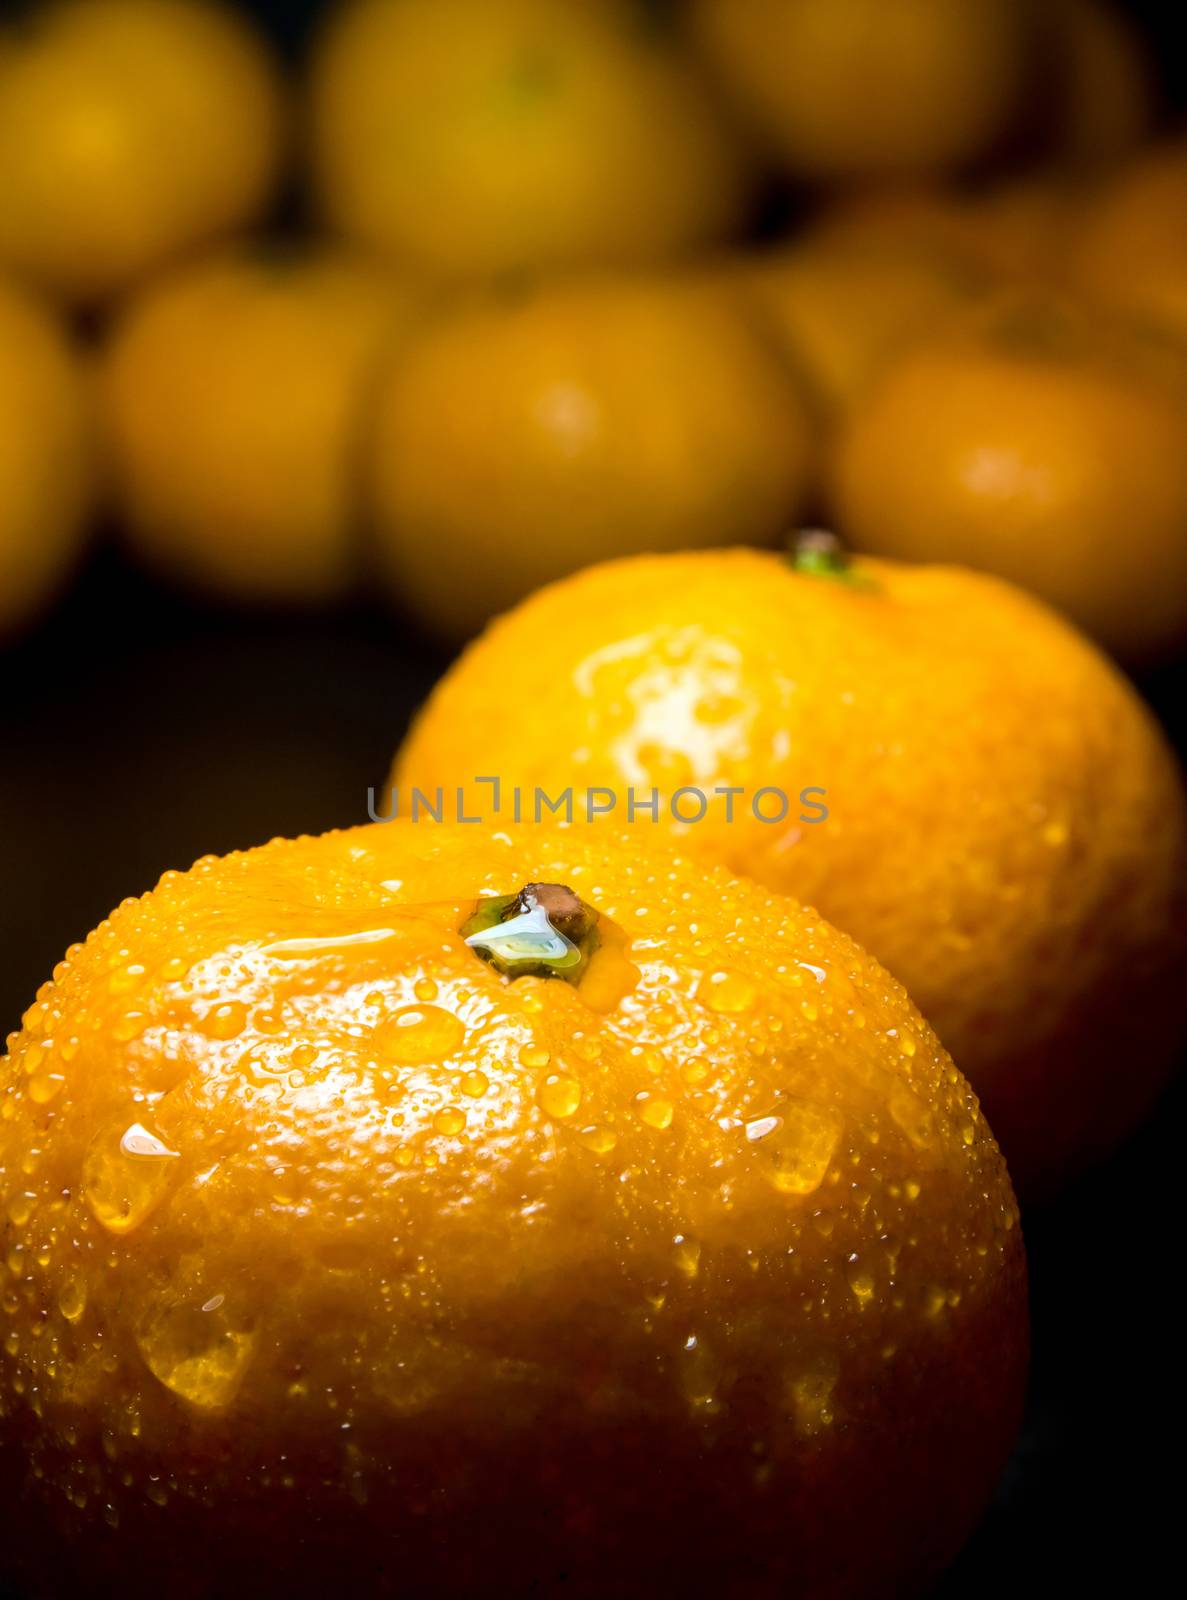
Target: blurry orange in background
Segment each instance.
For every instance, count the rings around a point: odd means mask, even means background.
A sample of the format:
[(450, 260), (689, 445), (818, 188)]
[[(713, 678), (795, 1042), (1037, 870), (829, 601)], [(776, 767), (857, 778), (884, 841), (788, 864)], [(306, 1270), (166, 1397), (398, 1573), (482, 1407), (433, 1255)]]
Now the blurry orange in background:
[(71, 301), (90, 302), (113, 295), (191, 246), (252, 221), (268, 201), (277, 177), (284, 138), (283, 94), (277, 71), (260, 41), (236, 12), (207, 0), (53, 0), (19, 21), (0, 24), (0, 261)]
[(1005, 279), (1058, 279), (1066, 272), (1068, 246), (1096, 192), (1093, 183), (1082, 175), (1059, 172), (1043, 172), (968, 189), (921, 185), (869, 189), (843, 194), (825, 207), (808, 230), (808, 239), (846, 244), (852, 251), (912, 251), (963, 265), (964, 272)]
[(1140, 662), (1166, 655), (1187, 637), (1187, 354), (1175, 341), (1110, 318), (1096, 307), (1042, 294), (1009, 295), (902, 355), (856, 407), (839, 441), (831, 479), (838, 524), (860, 549), (904, 560), (956, 562), (1004, 576), (1048, 599), (1123, 659)]
[(691, 68), (642, 7), (627, 0), (354, 0), (332, 13), (312, 65), (310, 104), (313, 177), (320, 211), (330, 225), (417, 268), (451, 278), (478, 279), (509, 271), (578, 265), (639, 264), (671, 258), (728, 233), (746, 213), (749, 183), (736, 143)]
[(954, 251), (875, 237), (868, 241), (811, 237), (742, 258), (735, 270), (738, 281), (747, 290), (791, 362), (802, 367), (825, 414), (832, 419), (844, 414), (862, 393), (882, 366), (907, 344), (974, 302), (989, 281), (984, 274)]
[(1103, 192), (1080, 238), (1074, 257), (1074, 273), (1079, 286), (1103, 302), (1155, 321), (1182, 336), (1187, 336), (1187, 139), (1154, 145), (1121, 171)]
[(542, 583), (609, 554), (776, 540), (801, 508), (815, 463), (813, 418), (802, 388), (735, 293), (725, 286), (668, 275), (607, 275), (549, 284), (472, 301), (433, 321), (398, 354), (380, 390), (372, 442), (371, 489), (380, 558), (397, 596), (423, 621), (453, 638), (462, 637)]
[(990, 151), (1006, 131), (1028, 86), (1033, 53), (1033, 10), (1022, 0), (691, 0), (692, 30), (704, 53), (776, 161), (793, 176), (815, 182), (869, 178), (898, 178), (960, 169)]
[(1048, 58), (1043, 75), (1039, 119), (1049, 145), (1048, 158), (1068, 164), (1095, 168), (1131, 154), (1151, 130), (1156, 100), (1153, 66), (1138, 33), (1123, 12), (1106, 0), (1043, 0), (1040, 8), (1048, 33)]
[(118, 509), (130, 545), (148, 564), (173, 577), (234, 598), (313, 602), (338, 598), (357, 577), (361, 563), (362, 459), (369, 404), (381, 361), (416, 314), (420, 298), (384, 267), (330, 246), (306, 250), (236, 251), (193, 266), (163, 281), (129, 307), (111, 335), (99, 377), (105, 430)]
[(95, 498), (92, 398), (84, 368), (53, 312), (17, 286), (0, 281), (0, 637), (28, 623), (64, 580), (81, 549)]

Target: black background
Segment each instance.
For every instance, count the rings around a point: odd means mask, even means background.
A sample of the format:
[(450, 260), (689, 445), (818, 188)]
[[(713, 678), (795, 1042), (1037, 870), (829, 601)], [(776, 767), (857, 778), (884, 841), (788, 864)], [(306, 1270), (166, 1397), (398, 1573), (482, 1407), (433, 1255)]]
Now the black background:
[[(394, 612), (364, 601), (331, 617), (227, 613), (182, 599), (134, 574), (102, 542), (70, 595), (34, 633), (0, 655), (0, 1028), (11, 1028), (61, 953), (125, 895), (143, 892), (168, 867), (184, 867), (199, 855), (365, 820), (367, 786), (379, 783), (410, 715), (447, 660)], [(1184, 1251), (1182, 1217), (1184, 1091), (1174, 1089), (1146, 1130), (1109, 1164), (1025, 1224), (1033, 1272), (1034, 1364), (1028, 1422), (993, 1509), (940, 1589), (944, 1600), (1008, 1592), (1071, 1595), (1108, 1585), (1125, 1595), (1157, 1594), (1176, 1582), (1180, 1553)], [(1148, 22), (1172, 105), (1187, 103), (1187, 58), (1173, 48), (1176, 6), (1131, 5)], [(319, 0), (260, 0), (252, 7), (291, 56), (298, 59)], [(1182, 664), (1142, 684), (1182, 751), (1187, 750)]]

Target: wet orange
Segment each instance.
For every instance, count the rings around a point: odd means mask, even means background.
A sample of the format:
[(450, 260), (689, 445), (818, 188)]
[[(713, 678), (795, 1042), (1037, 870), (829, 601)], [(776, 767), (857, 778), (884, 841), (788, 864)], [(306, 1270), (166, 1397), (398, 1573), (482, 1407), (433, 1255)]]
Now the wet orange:
[(339, 250), (275, 256), (238, 250), (184, 269), (132, 302), (110, 336), (101, 374), (100, 397), (114, 487), (130, 544), (148, 563), (176, 578), (237, 598), (306, 601), (336, 597), (358, 576), (361, 543), (362, 455), (368, 402), (381, 363), (414, 316), (418, 297), (387, 270)]
[(276, 69), (256, 37), (236, 14), (207, 0), (54, 0), (20, 23), (0, 27), (0, 259), (71, 300), (90, 301), (111, 296), (185, 250), (252, 220), (268, 200), (280, 163), (284, 116)]
[(734, 140), (689, 66), (647, 11), (633, 0), (355, 0), (332, 16), (314, 60), (311, 87), (312, 158), (321, 211), (334, 226), (405, 263), (452, 278), (481, 279), (509, 271), (662, 261), (729, 231), (745, 210), (750, 182)]
[(1162, 324), (1181, 337), (1187, 334), (1187, 139), (1154, 146), (1118, 174), (1102, 194), (1081, 234), (1073, 261), (1074, 276), (1079, 286), (1102, 302)]
[(888, 361), (916, 338), (933, 332), (946, 318), (969, 307), (986, 286), (986, 276), (954, 251), (912, 246), (910, 242), (810, 239), (756, 255), (738, 264), (737, 276), (784, 347), (790, 362), (803, 370), (825, 415), (834, 420), (845, 413)]
[(15, 286), (0, 280), (0, 636), (21, 626), (42, 607), (69, 569), (81, 547), (94, 497), (93, 415), (85, 372), (61, 325), (49, 309)]
[[(623, 840), (398, 822), (204, 861), (122, 906), (60, 965), (9, 1042), (0, 1119), (0, 1206), (5, 1232), (0, 1400), (9, 1525), (37, 1594), (61, 1594), (82, 1574), (87, 1591), (188, 1597), (238, 1589), (247, 1570), (267, 1592), (472, 1595), (476, 1592), (638, 1596), (717, 1585), (734, 1595), (861, 1596), (914, 1592), (949, 1558), (980, 1510), (1017, 1424), (1026, 1347), (1023, 1252), (1008, 1177), (972, 1094), (900, 987), (846, 938), (791, 901)], [(599, 941), (580, 978), (504, 975), (460, 935), (480, 899), (538, 881), (569, 886), (595, 911)]]
[(1176, 342), (1108, 317), (1093, 306), (1028, 294), (996, 301), (972, 319), (911, 347), (853, 409), (833, 466), (833, 504), (839, 524), (858, 548), (894, 558), (965, 563), (1016, 581), (1059, 607), (1116, 654), (1135, 662), (1172, 652), (1187, 636), (1187, 364)]
[(800, 507), (816, 465), (814, 420), (803, 389), (741, 300), (722, 285), (667, 274), (609, 275), (550, 283), (461, 306), (431, 323), (400, 352), (380, 388), (371, 451), (371, 501), (381, 560), (395, 591), (420, 620), (451, 637), (465, 637), (493, 614), (553, 578), (607, 555), (735, 541), (773, 542)]
[[(604, 564), (544, 591), (488, 630), (438, 686), (399, 755), (394, 776), (400, 787), (466, 784), (469, 805), (489, 804), (490, 789), (473, 780), (501, 774), (505, 789), (576, 790), (575, 822), (593, 806), (621, 821), (636, 795), (635, 837), (678, 829), (688, 849), (800, 897), (865, 943), (907, 986), (976, 1088), (1023, 1191), (1042, 1192), (1123, 1136), (1155, 1098), (1187, 1033), (1181, 981), (1187, 935), (1187, 801), (1170, 751), (1134, 692), (1104, 658), (1055, 615), (1008, 585), (966, 571), (861, 560), (841, 575), (798, 571), (780, 554), (728, 550)], [(658, 822), (640, 808), (659, 791)]]
[(1031, 62), (1032, 31), (1027, 7), (1010, 0), (804, 0), (694, 0), (693, 29), (705, 53), (778, 160), (795, 174), (811, 179), (886, 178), (937, 172), (964, 165), (988, 150), (1007, 127), (1026, 83)]

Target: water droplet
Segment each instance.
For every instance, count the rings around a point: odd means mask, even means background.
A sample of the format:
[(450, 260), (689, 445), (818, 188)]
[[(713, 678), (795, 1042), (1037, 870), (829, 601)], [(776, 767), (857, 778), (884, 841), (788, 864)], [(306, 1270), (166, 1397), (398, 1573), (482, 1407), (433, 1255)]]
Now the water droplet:
[(215, 1041), (228, 1041), (239, 1036), (247, 1025), (247, 1009), (243, 1004), (237, 1001), (220, 1002), (209, 1010), (198, 1025), (201, 1032)]
[(757, 997), (757, 987), (751, 980), (736, 972), (721, 970), (705, 975), (700, 981), (697, 988), (697, 997), (714, 1012), (724, 1014), (736, 1014), (748, 1011), (753, 1005)]
[(837, 1144), (841, 1129), (840, 1119), (832, 1112), (809, 1101), (790, 1098), (781, 1104), (780, 1113), (756, 1119), (746, 1124), (746, 1135), (763, 1161), (768, 1180), (775, 1189), (784, 1194), (806, 1195), (815, 1191), (824, 1179)]
[(94, 1216), (109, 1231), (118, 1235), (128, 1234), (142, 1224), (163, 1197), (171, 1176), (171, 1167), (179, 1155), (140, 1123), (134, 1123), (118, 1135), (111, 1131), (101, 1134), (90, 1147), (84, 1164), (83, 1179), (84, 1194)]
[(696, 1239), (678, 1234), (674, 1240), (675, 1248), (674, 1254), (677, 1268), (689, 1278), (694, 1278), (698, 1275), (701, 1255), (701, 1245)]
[(716, 1362), (703, 1342), (695, 1335), (690, 1335), (684, 1344), (680, 1376), (681, 1387), (687, 1401), (694, 1411), (709, 1414), (719, 1410), (718, 1389), (720, 1375)]
[(891, 1096), (889, 1107), (892, 1118), (916, 1147), (923, 1148), (929, 1145), (933, 1136), (933, 1125), (931, 1113), (925, 1104), (905, 1086), (900, 1084), (896, 1086)]
[(49, 1104), (64, 1089), (65, 1079), (61, 1074), (42, 1072), (30, 1080), (28, 1091), (30, 1100), (39, 1105)]
[(644, 1094), (637, 1097), (639, 1118), (648, 1126), (659, 1131), (664, 1131), (670, 1127), (674, 1114), (674, 1108), (671, 1101), (661, 1097)]
[(137, 1344), (150, 1371), (160, 1383), (191, 1405), (203, 1410), (223, 1410), (234, 1398), (251, 1357), (255, 1337), (250, 1330), (231, 1321), (225, 1301), (217, 1295), (203, 1305), (175, 1304), (165, 1308), (137, 1335)]
[(87, 1288), (84, 1280), (78, 1277), (71, 1277), (63, 1285), (58, 1296), (58, 1306), (63, 1316), (70, 1322), (78, 1321), (85, 1309), (87, 1301)]
[(617, 1144), (617, 1135), (609, 1128), (593, 1125), (580, 1130), (579, 1136), (581, 1143), (595, 1155), (606, 1156), (613, 1152)]
[(8, 1216), (15, 1227), (24, 1228), (31, 1216), (36, 1204), (36, 1197), (28, 1193), (18, 1193), (11, 1201), (8, 1207)]
[(431, 1002), (437, 999), (439, 991), (438, 984), (432, 979), (425, 976), (416, 981), (413, 987), (413, 992), (417, 1000), (424, 1002)]
[(582, 1089), (577, 1080), (565, 1074), (550, 1074), (540, 1085), (537, 1092), (537, 1102), (546, 1115), (554, 1119), (562, 1120), (575, 1115), (582, 1102)]
[(478, 1098), (485, 1094), (489, 1087), (489, 1079), (484, 1072), (478, 1070), (465, 1074), (461, 1082), (461, 1092), (469, 1098)]
[(550, 1051), (542, 1046), (535, 1043), (524, 1044), (519, 1053), (518, 1058), (521, 1064), (530, 1068), (537, 1069), (547, 1066), (551, 1059)]
[(871, 1300), (875, 1292), (876, 1285), (873, 1276), (855, 1263), (851, 1263), (847, 1273), (847, 1279), (850, 1290), (858, 1301), (863, 1306)]
[(461, 1133), (466, 1127), (466, 1114), (460, 1107), (448, 1106), (437, 1111), (433, 1118), (433, 1127), (435, 1132), (442, 1136), (453, 1137)]
[(791, 1406), (796, 1429), (804, 1437), (815, 1437), (828, 1429), (834, 1421), (833, 1397), (838, 1374), (835, 1366), (826, 1360), (793, 1378), (790, 1387)]
[(461, 1021), (451, 1012), (433, 1005), (423, 1004), (398, 1010), (375, 1030), (375, 1046), (386, 1059), (398, 1064), (413, 1065), (443, 1060), (455, 1054), (465, 1038), (466, 1030)]
[(947, 1307), (948, 1301), (947, 1291), (937, 1286), (931, 1286), (925, 1291), (924, 1302), (924, 1309), (927, 1316), (935, 1318)]

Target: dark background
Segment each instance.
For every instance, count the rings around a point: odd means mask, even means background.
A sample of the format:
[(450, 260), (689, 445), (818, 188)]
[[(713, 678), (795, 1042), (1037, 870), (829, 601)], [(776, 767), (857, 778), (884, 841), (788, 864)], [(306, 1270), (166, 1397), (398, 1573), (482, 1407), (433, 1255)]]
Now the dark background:
[[(116, 553), (101, 544), (72, 593), (32, 635), (0, 655), (0, 1027), (11, 1028), (62, 952), (124, 896), (148, 890), (165, 868), (187, 866), (196, 856), (365, 820), (368, 785), (379, 784), (411, 713), (446, 663), (445, 655), (390, 611), (365, 603), (330, 617), (227, 613), (182, 599), (127, 570)], [(1028, 1217), (1035, 1347), (1031, 1400), (1025, 1432), (988, 1518), (940, 1589), (944, 1600), (1009, 1592), (1071, 1595), (1108, 1586), (1127, 1596), (1162, 1593), (1180, 1567), (1183, 1320), (1182, 1204), (1184, 1090), (1178, 1087), (1137, 1141), (1057, 1203)], [(1129, 8), (1147, 21), (1172, 106), (1187, 104), (1187, 56), (1174, 47), (1177, 7), (1144, 3)], [(249, 6), (297, 59), (320, 0), (260, 0)], [(1187, 751), (1186, 670), (1181, 664), (1142, 685), (1182, 751)]]

